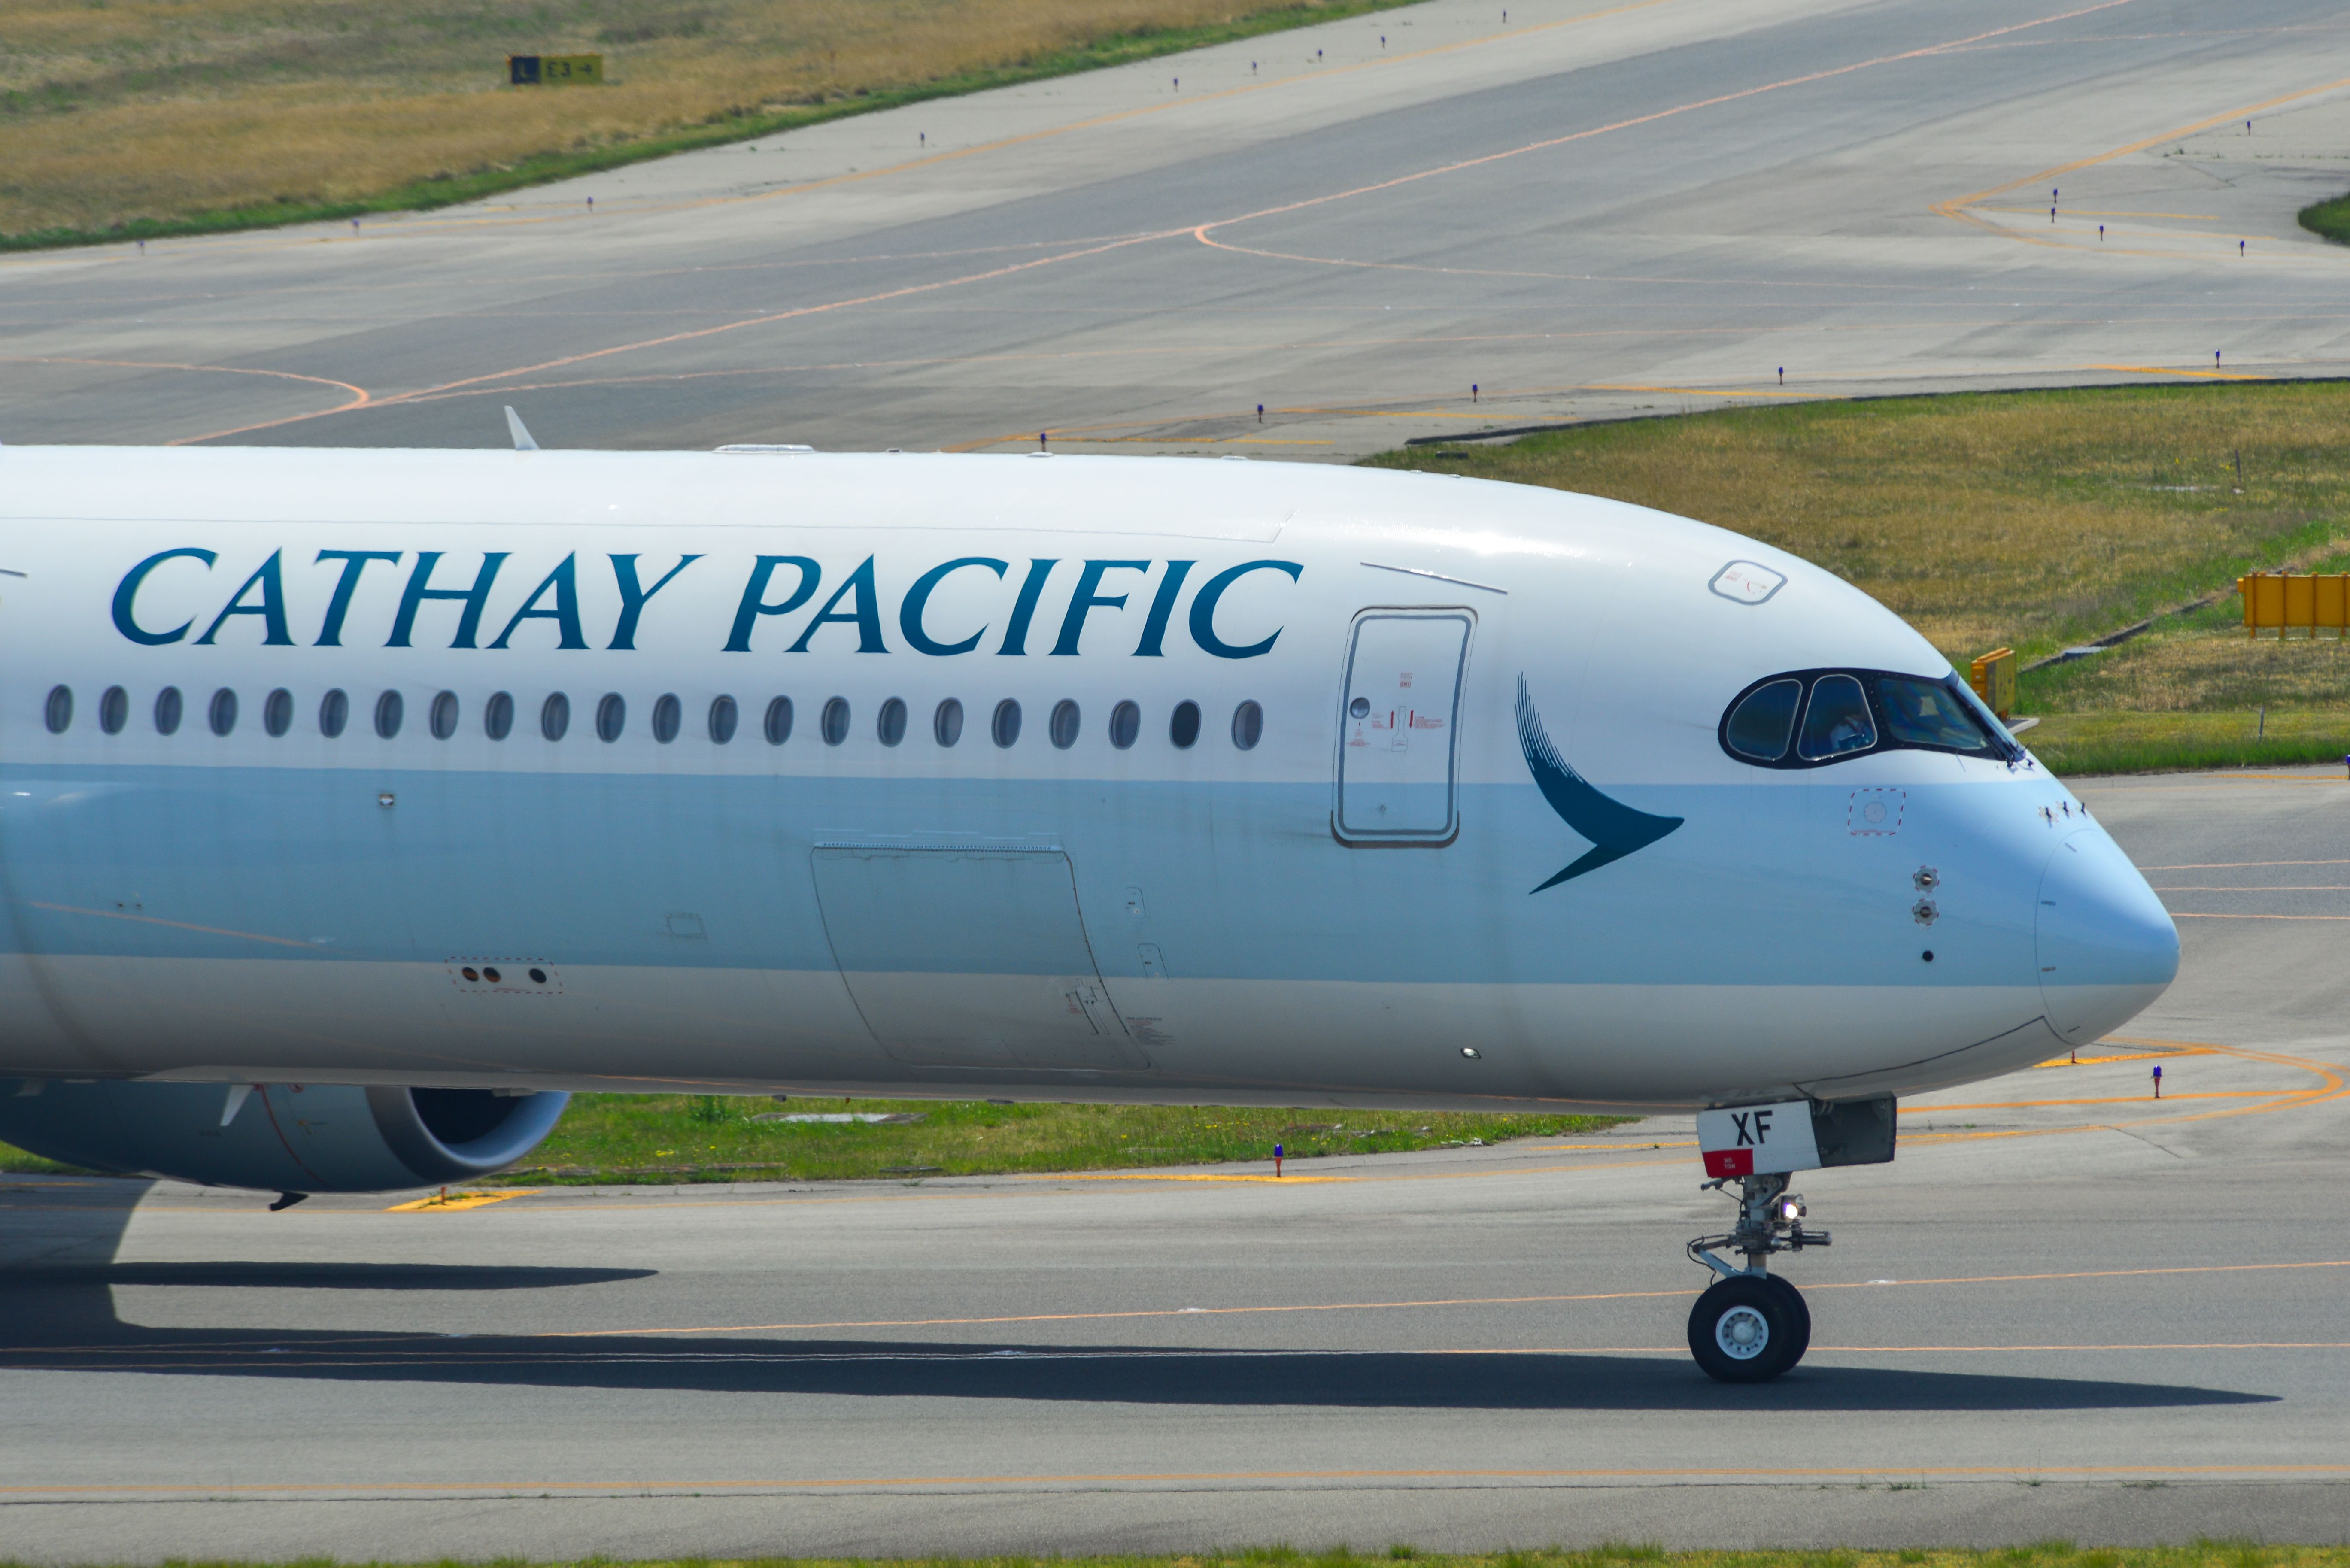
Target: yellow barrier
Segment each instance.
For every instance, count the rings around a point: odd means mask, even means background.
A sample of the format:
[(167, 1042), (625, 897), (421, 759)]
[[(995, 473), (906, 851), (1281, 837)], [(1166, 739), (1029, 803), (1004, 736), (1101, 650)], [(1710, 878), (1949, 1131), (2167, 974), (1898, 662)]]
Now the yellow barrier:
[(602, 56), (593, 54), (571, 56), (508, 56), (511, 85), (599, 85), (604, 81)]
[(2016, 701), (2017, 682), (2017, 657), (2012, 649), (2003, 648), (1973, 659), (1971, 667), (1971, 686), (1985, 704), (2003, 722), (2008, 719)]
[(2282, 639), (2297, 629), (2306, 637), (2315, 637), (2321, 629), (2330, 629), (2338, 638), (2350, 634), (2350, 574), (2312, 576), (2261, 573), (2240, 577), (2238, 584), (2248, 635), (2257, 637), (2264, 630), (2272, 630)]

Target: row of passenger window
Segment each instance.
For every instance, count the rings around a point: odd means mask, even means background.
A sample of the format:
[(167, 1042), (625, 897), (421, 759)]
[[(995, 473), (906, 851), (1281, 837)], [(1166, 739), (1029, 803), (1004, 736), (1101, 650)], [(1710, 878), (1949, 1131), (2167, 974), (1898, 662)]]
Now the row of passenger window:
[(2022, 756), (2022, 749), (1955, 675), (1937, 680), (1872, 670), (1807, 670), (1773, 676), (1754, 683), (1731, 702), (1721, 722), (1720, 739), (1724, 750), (1741, 761), (1761, 766), (1797, 768), (1822, 766), (1880, 750), (1917, 749), (2012, 761)]
[[(1053, 746), (1066, 750), (1076, 744), (1083, 729), (1080, 705), (1065, 698), (1050, 710), (1045, 731)], [(619, 693), (607, 693), (597, 701), (593, 715), (595, 734), (605, 742), (617, 742), (627, 731), (628, 703)], [(742, 712), (734, 697), (720, 694), (709, 703), (705, 722), (711, 742), (727, 745), (737, 733)], [(482, 728), (490, 740), (504, 741), (513, 732), (517, 711), (514, 696), (500, 691), (482, 704)], [(652, 704), (650, 731), (656, 742), (666, 745), (679, 738), (684, 723), (684, 705), (676, 694), (664, 694)], [(460, 727), (463, 703), (456, 693), (443, 690), (427, 706), (426, 724), (433, 738), (449, 740)], [(821, 708), (816, 729), (825, 744), (837, 746), (848, 740), (854, 720), (850, 702), (834, 696)], [(342, 690), (328, 690), (316, 711), (318, 732), (329, 739), (342, 735), (351, 721), (351, 700)], [(894, 696), (880, 704), (875, 726), (876, 738), (887, 748), (900, 745), (909, 730), (909, 704)], [(999, 749), (1015, 745), (1023, 731), (1023, 710), (1015, 700), (998, 701), (989, 718), (988, 736)], [(177, 687), (165, 687), (155, 696), (151, 716), (157, 733), (176, 734), (186, 718), (187, 700)], [(296, 701), (283, 687), (270, 691), (260, 705), (263, 728), (273, 738), (287, 734), (295, 722)], [(548, 742), (564, 740), (572, 723), (572, 703), (567, 693), (554, 692), (539, 705), (538, 731)], [(386, 690), (375, 700), (371, 727), (384, 740), (399, 735), (406, 721), (406, 700), (398, 690)], [(1113, 707), (1107, 728), (1113, 747), (1131, 749), (1141, 734), (1142, 711), (1138, 703), (1125, 700)], [(1233, 745), (1243, 751), (1254, 749), (1263, 736), (1263, 718), (1260, 703), (1250, 700), (1236, 706), (1229, 728)], [(783, 745), (794, 732), (795, 705), (788, 696), (775, 696), (765, 705), (760, 730), (769, 745)], [(236, 691), (224, 687), (213, 693), (204, 714), (212, 733), (226, 737), (237, 728), (242, 706)], [(964, 706), (951, 697), (940, 702), (931, 715), (932, 738), (941, 747), (955, 747), (964, 732)], [(1169, 713), (1168, 740), (1179, 750), (1196, 744), (1203, 723), (1199, 704), (1185, 700)], [(121, 733), (130, 719), (130, 698), (123, 687), (108, 688), (99, 701), (98, 724), (109, 735)], [(76, 701), (69, 686), (57, 685), (47, 696), (44, 717), (50, 733), (65, 733), (73, 722)]]

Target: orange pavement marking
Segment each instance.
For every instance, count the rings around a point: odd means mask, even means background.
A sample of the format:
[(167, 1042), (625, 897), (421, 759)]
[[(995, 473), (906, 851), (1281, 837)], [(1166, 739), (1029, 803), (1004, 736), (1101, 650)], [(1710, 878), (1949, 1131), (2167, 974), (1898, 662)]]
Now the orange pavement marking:
[(2257, 919), (2334, 921), (2350, 920), (2350, 916), (2247, 913), (2220, 913), (2170, 910), (2172, 919)]
[[(1222, 248), (1208, 235), (1211, 230), (1369, 194), (1633, 128), (1686, 113), (1871, 68), (1958, 49), (1992, 38), (2109, 9), (2131, 0), (2098, 0), (2095, 4), (1996, 28), (1965, 37), (1872, 58), (1670, 107), (1642, 115), (1352, 188), (1197, 225), (1191, 232), (1201, 244)], [(2022, 181), (1996, 188), (2002, 192)]]
[(2261, 381), (2272, 379), (2263, 374), (2181, 369), (2153, 366), (2117, 364), (2095, 364), (2085, 369), (2113, 372), (2159, 375), (2236, 381)]
[(461, 1211), (482, 1207), (532, 1194), (538, 1189), (504, 1189), (493, 1191), (471, 1190), (435, 1196), (388, 1207), (383, 1212), (392, 1213), (406, 1212)]
[[(1938, 215), (1970, 223), (1997, 234), (2025, 243), (2058, 248), (2085, 248), (2064, 245), (2032, 234), (1986, 221), (1967, 211), (1970, 206), (2021, 186), (2035, 184), (2116, 159), (2285, 103), (2327, 92), (2350, 84), (2350, 78), (2343, 78), (2317, 87), (2302, 89), (2243, 107), (2095, 155), (2048, 168), (1973, 193), (1932, 204), (1929, 210)], [(2143, 254), (2134, 251), (2115, 254)]]
[[(2012, 1108), (2024, 1108), (2152, 1102), (2151, 1096), (2120, 1096), (2098, 1097), (2031, 1100), (2013, 1102), (1906, 1106), (1899, 1108), (1899, 1115), (1930, 1115), (1950, 1112)], [(2296, 1091), (2251, 1090), (2169, 1094), (2162, 1096), (2162, 1101), (2220, 1098), (2266, 1098)]]

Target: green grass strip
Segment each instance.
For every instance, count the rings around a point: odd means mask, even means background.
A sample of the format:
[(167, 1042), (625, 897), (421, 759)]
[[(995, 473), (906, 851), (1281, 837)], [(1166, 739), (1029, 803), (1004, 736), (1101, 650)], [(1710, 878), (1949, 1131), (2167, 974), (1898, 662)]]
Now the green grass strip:
[(1396, 8), (1414, 0), (1318, 0), (1190, 28), (1142, 28), (1029, 60), (905, 86), (856, 89), (845, 99), (759, 114), (718, 116), (700, 126), (591, 148), (533, 155), (502, 165), (443, 178), (411, 182), (363, 199), (336, 202), (264, 202), (167, 219), (133, 219), (98, 229), (57, 228), (0, 235), (0, 252), (119, 244), (339, 220), (373, 213), (426, 211), (667, 156), (886, 109), (1075, 74)]
[(2301, 210), (2298, 215), (2300, 224), (2306, 229), (2334, 242), (2350, 244), (2350, 193), (2340, 197), (2313, 204)]

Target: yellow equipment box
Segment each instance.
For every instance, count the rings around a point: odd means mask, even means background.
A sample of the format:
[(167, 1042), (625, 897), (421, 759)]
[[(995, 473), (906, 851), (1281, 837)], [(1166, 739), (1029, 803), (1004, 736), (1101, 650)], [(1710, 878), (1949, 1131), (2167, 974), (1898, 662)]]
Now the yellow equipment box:
[(1988, 708), (2003, 722), (2008, 719), (2016, 701), (2017, 682), (2017, 656), (2012, 649), (2003, 648), (1975, 659), (1971, 666), (1971, 686)]

